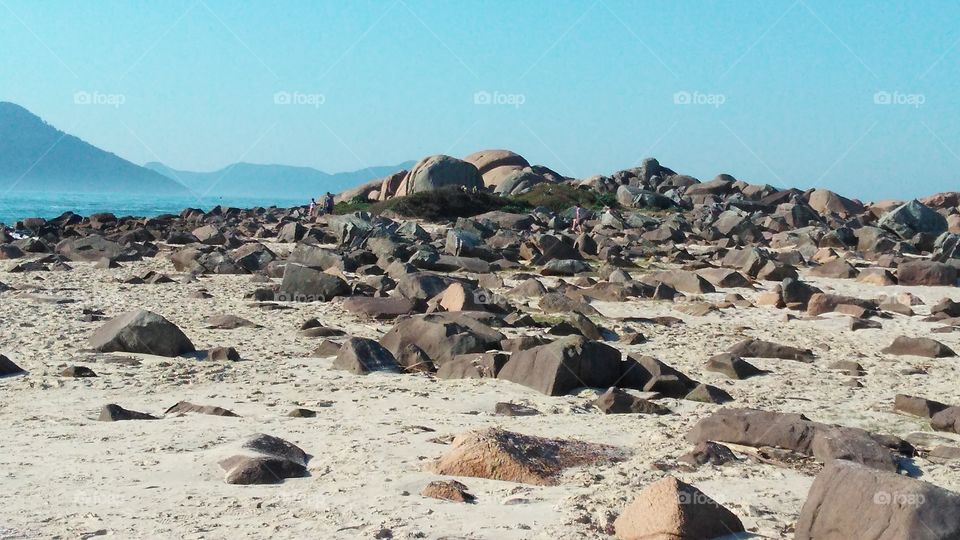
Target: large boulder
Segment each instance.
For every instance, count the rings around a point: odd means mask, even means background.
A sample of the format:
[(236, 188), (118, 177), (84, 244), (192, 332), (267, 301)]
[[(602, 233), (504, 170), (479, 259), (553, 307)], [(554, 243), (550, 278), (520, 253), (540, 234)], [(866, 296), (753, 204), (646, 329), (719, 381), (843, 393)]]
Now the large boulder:
[(616, 385), (621, 377), (622, 371), (621, 353), (616, 349), (600, 342), (591, 341), (581, 336), (569, 336), (548, 344), (515, 353), (499, 373), (498, 378), (518, 383), (536, 390), (544, 394), (554, 396), (563, 395), (578, 387), (591, 387), (606, 388)]
[(465, 162), (473, 164), (477, 168), (483, 179), (484, 184), (488, 187), (496, 188), (508, 177), (513, 173), (521, 170), (530, 166), (526, 159), (510, 150), (484, 150), (472, 154), (464, 158)]
[(798, 540), (844, 540), (857, 538), (930, 540), (953, 538), (960, 538), (960, 495), (931, 484), (891, 472), (880, 471), (844, 460), (836, 460), (826, 466), (814, 480), (800, 514), (794, 538)]
[(754, 447), (774, 447), (813, 457), (826, 464), (836, 459), (847, 459), (882, 470), (897, 471), (897, 461), (887, 446), (892, 445), (899, 451), (899, 439), (875, 435), (860, 429), (825, 424), (812, 421), (802, 415), (743, 408), (724, 408), (699, 421), (685, 437), (693, 444), (709, 441), (737, 444)]
[(395, 356), (399, 357), (408, 345), (413, 344), (420, 348), (434, 364), (440, 367), (458, 355), (483, 352), (499, 349), (500, 342), (505, 338), (503, 334), (465, 312), (454, 312), (411, 316), (401, 320), (381, 338), (380, 343)]
[(271, 484), (280, 483), (287, 478), (303, 477), (308, 475), (306, 467), (309, 457), (302, 449), (284, 439), (264, 434), (256, 434), (240, 444), (239, 453), (223, 460), (219, 464), (226, 472), (225, 481), (229, 484), (247, 485), (252, 484)]
[(374, 340), (363, 338), (354, 337), (349, 339), (342, 345), (332, 365), (332, 369), (345, 370), (357, 375), (363, 375), (373, 372), (381, 371), (390, 372), (399, 372), (399, 367), (393, 354)]
[(175, 325), (160, 315), (144, 310), (129, 312), (110, 320), (93, 334), (89, 341), (92, 348), (101, 352), (123, 352), (147, 354), (159, 356), (174, 357), (195, 351), (195, 347), (187, 336)]
[(93, 235), (86, 237), (62, 240), (56, 247), (56, 252), (72, 261), (81, 261), (94, 262), (105, 258), (113, 260), (133, 260), (139, 257), (135, 250), (126, 249), (118, 243), (108, 240), (100, 236)]
[(863, 213), (865, 209), (863, 205), (857, 201), (850, 200), (826, 189), (815, 189), (809, 193), (808, 204), (818, 213), (823, 216), (835, 214), (845, 218)]
[(905, 240), (910, 239), (918, 233), (926, 233), (936, 236), (948, 230), (946, 218), (942, 215), (916, 200), (913, 200), (896, 208), (883, 216), (878, 222), (878, 226), (888, 230)]
[(337, 296), (350, 296), (350, 287), (342, 278), (325, 272), (318, 267), (305, 266), (297, 263), (286, 263), (283, 278), (280, 288), (280, 297), (292, 301), (328, 301)]
[(900, 265), (897, 270), (897, 277), (900, 285), (943, 286), (951, 286), (956, 285), (958, 278), (958, 271), (957, 267), (943, 263), (925, 260), (906, 262)]
[(404, 196), (419, 192), (434, 190), (446, 186), (459, 186), (469, 190), (475, 189), (481, 189), (485, 187), (483, 178), (475, 165), (446, 155), (437, 155), (424, 158), (414, 166), (398, 187), (397, 196)]
[(954, 357), (956, 354), (952, 349), (940, 342), (930, 338), (920, 337), (898, 336), (891, 345), (881, 350), (884, 354), (918, 356), (932, 358)]
[(703, 540), (726, 536), (744, 531), (744, 526), (738, 517), (698, 489), (673, 477), (666, 477), (644, 488), (614, 522), (616, 537), (621, 540)]

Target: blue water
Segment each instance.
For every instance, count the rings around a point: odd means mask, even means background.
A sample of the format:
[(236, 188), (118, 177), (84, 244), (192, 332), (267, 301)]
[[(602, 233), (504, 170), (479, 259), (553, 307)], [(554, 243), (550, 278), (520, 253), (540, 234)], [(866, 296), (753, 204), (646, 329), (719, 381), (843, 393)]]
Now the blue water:
[(0, 194), (0, 222), (12, 227), (18, 220), (30, 217), (54, 218), (68, 211), (85, 216), (99, 212), (110, 212), (118, 216), (134, 216), (151, 217), (163, 214), (177, 214), (185, 208), (198, 208), (206, 211), (218, 205), (245, 208), (276, 206), (281, 207), (289, 207), (307, 204), (309, 201), (270, 196), (256, 197), (220, 197), (166, 196), (128, 194), (52, 193), (24, 192)]

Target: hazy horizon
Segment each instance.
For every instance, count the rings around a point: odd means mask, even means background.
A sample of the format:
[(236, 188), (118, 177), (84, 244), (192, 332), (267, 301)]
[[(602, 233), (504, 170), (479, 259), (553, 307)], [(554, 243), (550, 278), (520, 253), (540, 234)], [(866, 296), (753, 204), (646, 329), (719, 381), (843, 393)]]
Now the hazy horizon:
[(4, 1), (0, 7), (0, 46), (7, 52), (0, 61), (0, 100), (19, 104), (58, 128), (135, 163), (160, 162), (179, 171), (216, 171), (238, 162), (309, 167), (331, 173), (406, 162), (439, 152), (460, 157), (487, 148), (506, 148), (568, 176), (581, 178), (637, 166), (645, 156), (706, 181), (723, 172), (749, 182), (800, 188), (823, 187), (864, 200), (917, 197), (957, 188), (960, 162), (960, 127), (949, 121), (960, 113), (956, 92), (960, 54), (959, 5), (928, 2), (905, 4), (850, 2), (840, 5), (811, 1), (716, 3), (629, 2), (612, 0), (549, 3), (392, 1), (337, 3), (237, 4), (212, 0), (174, 1), (158, 4)]

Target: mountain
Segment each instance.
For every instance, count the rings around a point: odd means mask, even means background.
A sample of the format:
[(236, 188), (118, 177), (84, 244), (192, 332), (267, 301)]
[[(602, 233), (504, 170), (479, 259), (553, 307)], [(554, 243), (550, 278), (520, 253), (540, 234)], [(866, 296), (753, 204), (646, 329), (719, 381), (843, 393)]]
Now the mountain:
[(356, 171), (331, 174), (308, 167), (238, 163), (213, 172), (196, 172), (177, 170), (156, 162), (146, 163), (144, 167), (177, 181), (200, 195), (250, 197), (262, 196), (266, 192), (275, 197), (307, 199), (320, 196), (328, 191), (335, 193), (413, 166), (416, 162), (411, 161), (392, 166), (375, 166)]
[(180, 195), (188, 193), (182, 185), (160, 174), (137, 165), (87, 143), (76, 137), (58, 130), (27, 110), (13, 103), (0, 102), (0, 190), (44, 192), (48, 191), (100, 193), (123, 192)]

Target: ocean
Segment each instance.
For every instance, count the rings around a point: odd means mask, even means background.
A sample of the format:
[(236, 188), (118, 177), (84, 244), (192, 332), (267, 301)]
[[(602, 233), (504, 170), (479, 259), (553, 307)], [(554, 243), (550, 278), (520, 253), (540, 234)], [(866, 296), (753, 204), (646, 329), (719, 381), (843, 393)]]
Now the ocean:
[(218, 205), (244, 208), (276, 206), (281, 207), (290, 207), (308, 204), (309, 200), (265, 196), (261, 197), (218, 197), (168, 196), (125, 194), (55, 193), (28, 192), (0, 194), (0, 223), (11, 227), (19, 220), (30, 217), (53, 218), (69, 211), (85, 216), (99, 212), (110, 212), (118, 216), (138, 216), (149, 217), (165, 214), (177, 214), (185, 208), (198, 208), (206, 211)]

